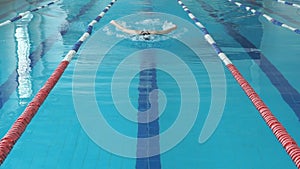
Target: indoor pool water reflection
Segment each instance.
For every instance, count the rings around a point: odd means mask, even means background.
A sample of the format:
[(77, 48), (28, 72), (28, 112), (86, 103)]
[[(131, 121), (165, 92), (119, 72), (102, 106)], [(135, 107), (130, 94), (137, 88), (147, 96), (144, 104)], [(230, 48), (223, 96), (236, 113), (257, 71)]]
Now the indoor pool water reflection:
[[(57, 84), (37, 113), (0, 168), (6, 169), (69, 168), (79, 169), (104, 168), (119, 169), (137, 168), (196, 169), (271, 168), (275, 169), (290, 168), (297, 168), (228, 70), (221, 62), (211, 46), (206, 42), (199, 28), (195, 26), (186, 13), (176, 1), (166, 0), (162, 1), (150, 0), (136, 1), (118, 0), (94, 28), (91, 37), (83, 44)], [(255, 16), (248, 12), (225, 0), (212, 1), (206, 0), (186, 1), (182, 1), (207, 29), (219, 46), (268, 106), (272, 112), (285, 127), (296, 142), (300, 142), (298, 131), (300, 127), (300, 79), (298, 78), (300, 38), (293, 32), (274, 25), (260, 16)], [(61, 0), (48, 7), (32, 13), (13, 23), (0, 27), (0, 134), (2, 138), (50, 76), (67, 53), (87, 29), (89, 23), (112, 1), (108, 0), (100, 1), (96, 0), (80, 1)], [(240, 2), (296, 28), (300, 28), (299, 9), (271, 0), (244, 0)], [(6, 2), (0, 0), (0, 23), (12, 18), (21, 12), (27, 11), (50, 2), (43, 0), (28, 1), (18, 0)], [(149, 42), (138, 36), (129, 36), (108, 23), (113, 19), (130, 29), (150, 29), (161, 30), (175, 23), (177, 29), (169, 34), (153, 36)]]

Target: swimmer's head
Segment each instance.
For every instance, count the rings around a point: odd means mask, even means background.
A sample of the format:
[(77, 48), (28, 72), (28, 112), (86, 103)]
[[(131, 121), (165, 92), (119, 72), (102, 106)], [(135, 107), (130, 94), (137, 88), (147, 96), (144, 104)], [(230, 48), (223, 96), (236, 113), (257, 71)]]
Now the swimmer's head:
[(147, 31), (141, 31), (140, 35), (142, 36), (144, 40), (150, 40), (151, 39), (150, 34), (151, 36), (151, 33)]

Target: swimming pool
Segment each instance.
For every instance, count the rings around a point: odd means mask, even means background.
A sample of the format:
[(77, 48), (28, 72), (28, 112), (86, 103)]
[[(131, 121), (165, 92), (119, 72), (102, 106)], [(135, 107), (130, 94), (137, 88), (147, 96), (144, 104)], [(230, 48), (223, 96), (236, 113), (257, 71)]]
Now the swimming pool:
[[(216, 169), (225, 168), (297, 168), (230, 73), (222, 63), (213, 49), (205, 40), (201, 32), (177, 2), (169, 0), (164, 1), (146, 0), (136, 2), (118, 0), (95, 27), (91, 36), (82, 46), (66, 70), (61, 78), (6, 159), (0, 168), (114, 168), (157, 168), (188, 169), (209, 168)], [(183, 1), (207, 29), (220, 47), (251, 85), (294, 139), (299, 143), (300, 86), (297, 70), (299, 66), (299, 36), (293, 32), (270, 23), (262, 17), (255, 16), (227, 1), (193, 0), (195, 1)], [(63, 58), (86, 30), (88, 24), (112, 1), (106, 0), (102, 1), (92, 0), (84, 2), (64, 0), (33, 13), (14, 23), (0, 27), (1, 44), (0, 99), (0, 134), (2, 138), (59, 64)], [(270, 0), (253, 2), (240, 1), (283, 22), (300, 29), (299, 9)], [(149, 41), (122, 33), (109, 24), (110, 20), (115, 20), (131, 28), (142, 29), (161, 29), (175, 23), (178, 28), (169, 35), (155, 36)], [(31, 1), (30, 5), (21, 1), (16, 1), (11, 5), (1, 8), (1, 22), (13, 17), (19, 13), (49, 2), (47, 1)]]

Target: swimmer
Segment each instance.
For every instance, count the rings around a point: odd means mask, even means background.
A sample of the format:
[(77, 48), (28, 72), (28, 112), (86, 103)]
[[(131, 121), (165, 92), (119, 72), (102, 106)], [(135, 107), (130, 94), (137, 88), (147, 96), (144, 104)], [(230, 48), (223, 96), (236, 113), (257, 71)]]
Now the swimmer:
[(111, 24), (125, 33), (132, 35), (141, 35), (143, 36), (145, 40), (150, 40), (150, 35), (160, 35), (167, 34), (176, 29), (177, 27), (175, 24), (173, 27), (163, 30), (145, 30), (147, 31), (140, 30), (136, 30), (128, 29), (122, 26), (113, 20), (109, 23)]

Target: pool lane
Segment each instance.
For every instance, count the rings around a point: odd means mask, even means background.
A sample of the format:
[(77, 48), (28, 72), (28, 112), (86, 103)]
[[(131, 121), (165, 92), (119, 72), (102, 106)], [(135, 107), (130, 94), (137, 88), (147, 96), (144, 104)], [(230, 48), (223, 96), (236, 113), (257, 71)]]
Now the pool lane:
[[(33, 68), (36, 64), (48, 51), (52, 49), (53, 45), (59, 40), (60, 35), (56, 34), (52, 36), (50, 36), (39, 44), (39, 45), (34, 51), (30, 53), (29, 57), (31, 61), (30, 67)], [(9, 99), (9, 98), (12, 94), (17, 88), (18, 84), (17, 80), (18, 78), (18, 74), (16, 68), (9, 76), (7, 80), (0, 86), (0, 110), (4, 105)], [(91, 0), (85, 5), (80, 8), (79, 13), (72, 18), (66, 21), (68, 22), (65, 23), (61, 25), (68, 25), (80, 19), (80, 16), (84, 15), (90, 8), (94, 6), (97, 1), (98, 0)], [(69, 30), (69, 28), (67, 27), (63, 27), (65, 28), (60, 31), (60, 33), (62, 36), (66, 34)]]
[[(216, 13), (219, 13), (220, 11), (215, 9), (209, 4), (203, 1), (197, 0), (203, 9), (208, 12), (210, 16), (216, 20), (216, 21), (224, 26), (228, 34), (237, 42), (244, 48), (245, 52), (249, 55), (251, 59), (255, 61), (255, 62), (266, 75), (271, 82), (276, 88), (280, 93), (283, 99), (295, 113), (298, 118), (299, 121), (300, 119), (300, 95), (298, 91), (293, 87), (283, 75), (276, 67), (276, 66), (272, 64), (264, 54), (260, 52), (258, 48), (250, 41), (244, 36), (235, 30), (234, 29), (234, 23), (226, 21), (225, 21), (217, 16)], [(252, 51), (247, 50), (250, 49), (256, 49)]]
[[(141, 62), (140, 66), (141, 70), (139, 74), (139, 85), (138, 89), (139, 93), (138, 100), (138, 126), (137, 141), (136, 164), (135, 169), (161, 169), (160, 149), (159, 134), (160, 134), (159, 123), (158, 97), (158, 93), (154, 91), (158, 89), (157, 82), (157, 71), (155, 67), (155, 58), (153, 61), (151, 56), (147, 57), (149, 55), (155, 55), (155, 52), (143, 52), (144, 56)], [(145, 0), (146, 5), (143, 10), (145, 12), (153, 12), (153, 5), (152, 0)], [(155, 139), (147, 139), (147, 141), (143, 141), (143, 138), (149, 138), (151, 137), (155, 137)], [(148, 156), (152, 152), (157, 152), (155, 156)], [(139, 157), (146, 155), (148, 157), (141, 158)], [(153, 118), (150, 117), (156, 118), (152, 121), (148, 120)], [(144, 69), (150, 66), (152, 69)]]

